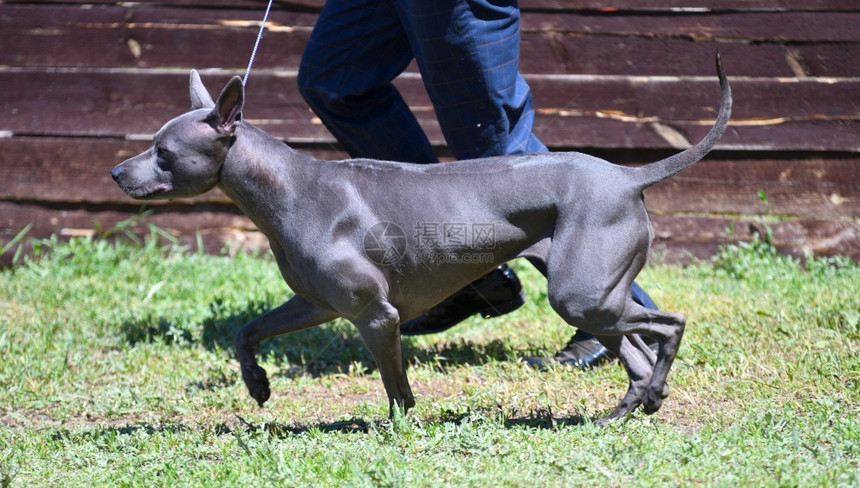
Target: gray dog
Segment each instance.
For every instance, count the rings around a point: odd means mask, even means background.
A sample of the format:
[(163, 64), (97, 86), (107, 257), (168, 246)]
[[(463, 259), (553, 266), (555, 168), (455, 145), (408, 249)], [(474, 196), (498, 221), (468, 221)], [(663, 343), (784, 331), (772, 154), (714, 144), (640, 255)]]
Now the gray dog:
[[(666, 380), (686, 326), (683, 315), (647, 309), (632, 301), (630, 287), (646, 261), (653, 234), (642, 191), (692, 165), (706, 155), (726, 129), (731, 109), (731, 91), (717, 54), (717, 68), (721, 89), (721, 104), (715, 125), (700, 143), (672, 157), (641, 167), (623, 167), (580, 153), (550, 153), (496, 157), (431, 165), (421, 165), (362, 159), (322, 161), (296, 151), (242, 119), (244, 92), (241, 80), (234, 76), (214, 102), (194, 71), (190, 76), (191, 111), (168, 122), (155, 136), (151, 149), (116, 166), (111, 173), (120, 188), (135, 199), (169, 199), (199, 195), (218, 185), (267, 236), (282, 276), (296, 295), (282, 305), (249, 322), (239, 330), (235, 342), (243, 379), (253, 398), (261, 405), (271, 396), (267, 376), (254, 357), (262, 340), (311, 327), (342, 317), (352, 321), (378, 365), (392, 412), (395, 405), (407, 411), (415, 402), (406, 375), (399, 330), (400, 323), (418, 315), (502, 263), (525, 256), (547, 277), (549, 305), (570, 325), (592, 333), (623, 362), (629, 377), (629, 388), (619, 405), (600, 423), (626, 416), (641, 405), (647, 414), (655, 413), (668, 393)], [(654, 338), (658, 346), (656, 355), (638, 335)]]

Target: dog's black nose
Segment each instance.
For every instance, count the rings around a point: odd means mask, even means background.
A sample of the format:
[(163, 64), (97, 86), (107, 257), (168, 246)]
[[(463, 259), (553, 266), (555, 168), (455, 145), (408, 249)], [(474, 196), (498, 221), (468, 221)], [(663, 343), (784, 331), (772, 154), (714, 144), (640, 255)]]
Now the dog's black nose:
[(111, 171), (111, 175), (114, 180), (114, 181), (118, 181), (118, 179), (121, 175), (122, 171), (121, 165), (116, 165), (118, 166), (113, 167)]

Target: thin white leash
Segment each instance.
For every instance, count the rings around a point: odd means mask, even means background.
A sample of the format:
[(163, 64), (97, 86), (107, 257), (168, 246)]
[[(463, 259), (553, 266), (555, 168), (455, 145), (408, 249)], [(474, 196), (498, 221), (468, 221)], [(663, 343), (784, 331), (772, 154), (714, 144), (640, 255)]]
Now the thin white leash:
[(263, 35), (267, 20), (273, 1), (274, 0), (269, 0), (260, 28), (257, 38), (255, 42), (249, 62), (246, 71), (245, 75), (242, 82), (244, 87), (245, 86), (250, 73), (251, 68), (255, 57), (257, 52), (258, 47)]

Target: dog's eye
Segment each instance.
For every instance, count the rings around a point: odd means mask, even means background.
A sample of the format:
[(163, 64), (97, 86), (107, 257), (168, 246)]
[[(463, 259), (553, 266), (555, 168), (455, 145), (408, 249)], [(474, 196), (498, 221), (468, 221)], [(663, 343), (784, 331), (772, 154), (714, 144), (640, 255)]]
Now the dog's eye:
[(168, 151), (162, 146), (156, 146), (155, 149), (156, 161), (158, 165), (161, 169), (165, 169), (170, 167), (173, 161), (172, 154)]

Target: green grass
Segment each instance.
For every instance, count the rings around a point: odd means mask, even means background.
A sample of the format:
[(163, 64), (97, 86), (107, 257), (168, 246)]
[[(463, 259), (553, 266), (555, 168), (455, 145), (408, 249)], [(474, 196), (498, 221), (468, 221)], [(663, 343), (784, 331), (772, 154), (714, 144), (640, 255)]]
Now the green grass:
[(545, 283), (528, 264), (516, 264), (531, 299), (519, 311), (491, 321), (474, 319), (443, 334), (405, 340), (410, 378), (419, 404), (408, 416), (387, 420), (387, 402), (376, 369), (351, 324), (336, 322), (264, 343), (262, 364), (271, 374), (273, 398), (259, 410), (241, 384), (231, 342), (236, 329), (252, 317), (291, 296), (268, 255), (211, 256), (157, 245), (155, 236), (139, 245), (88, 239), (36, 242), (36, 254), (0, 274), (0, 486), (619, 486), (701, 485), (726, 486), (858, 486), (860, 479), (860, 267), (845, 259), (813, 259), (802, 265), (759, 242), (725, 249), (714, 261), (683, 267), (647, 267), (638, 281), (662, 307), (688, 315), (687, 333), (669, 380), (673, 391), (656, 416), (637, 415), (602, 429), (591, 420), (609, 412), (626, 388), (624, 371), (616, 364), (588, 372), (561, 370), (537, 373), (516, 361), (521, 356), (554, 353), (572, 333), (552, 312), (545, 301)]

